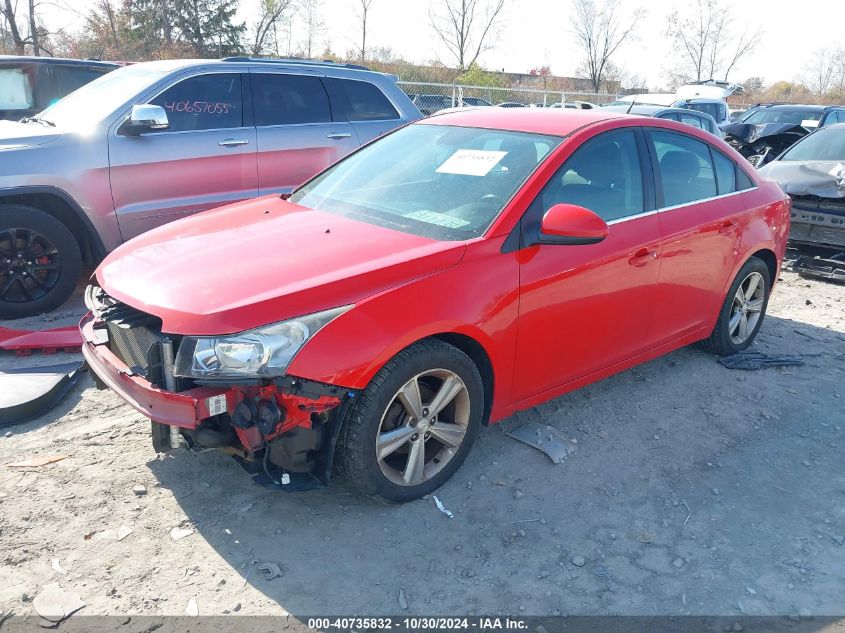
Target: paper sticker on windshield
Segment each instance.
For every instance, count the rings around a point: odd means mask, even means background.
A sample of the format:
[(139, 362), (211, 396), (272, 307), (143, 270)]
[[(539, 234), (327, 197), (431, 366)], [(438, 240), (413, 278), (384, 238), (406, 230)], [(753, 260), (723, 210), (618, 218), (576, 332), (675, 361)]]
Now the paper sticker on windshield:
[(492, 169), (503, 157), (508, 153), (504, 151), (493, 151), (481, 150), (461, 149), (456, 152), (435, 170), (439, 173), (475, 176), (486, 176)]
[(468, 221), (452, 216), (432, 211), (421, 210), (406, 214), (404, 216), (412, 219), (449, 228), (461, 228), (469, 223)]

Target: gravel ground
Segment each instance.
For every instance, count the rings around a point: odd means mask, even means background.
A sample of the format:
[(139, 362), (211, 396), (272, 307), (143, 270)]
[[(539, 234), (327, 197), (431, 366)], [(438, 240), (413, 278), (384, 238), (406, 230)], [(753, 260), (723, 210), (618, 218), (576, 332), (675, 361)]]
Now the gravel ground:
[[(79, 596), (86, 605), (78, 614), (182, 615), (195, 603), (198, 614), (520, 614), (845, 614), (845, 409), (845, 287), (805, 280), (785, 271), (755, 347), (758, 351), (806, 355), (806, 366), (748, 372), (727, 370), (696, 347), (689, 347), (523, 413), (484, 431), (464, 467), (437, 494), (455, 518), (448, 519), (429, 498), (401, 506), (384, 506), (360, 498), (337, 485), (316, 492), (289, 494), (258, 489), (232, 459), (213, 452), (154, 454), (147, 422), (109, 391), (97, 391), (87, 375), (55, 411), (0, 438), (0, 612), (33, 614), (33, 600), (52, 583)], [(504, 433), (527, 420), (552, 425), (570, 438), (578, 449), (560, 466)], [(29, 456), (67, 454), (61, 462), (22, 471), (6, 465)], [(70, 355), (0, 358), (0, 369), (23, 364), (61, 362)], [(53, 326), (72, 323), (82, 311), (78, 298), (51, 317)], [(268, 581), (258, 568), (264, 562), (278, 564), (282, 576)], [(46, 327), (40, 318), (27, 324)]]

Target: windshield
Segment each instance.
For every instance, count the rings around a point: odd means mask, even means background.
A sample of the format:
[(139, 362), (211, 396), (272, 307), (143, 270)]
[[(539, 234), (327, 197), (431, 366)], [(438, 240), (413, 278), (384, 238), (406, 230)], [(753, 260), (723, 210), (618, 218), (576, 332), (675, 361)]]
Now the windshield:
[(845, 127), (837, 127), (833, 128), (824, 128), (805, 137), (792, 146), (779, 160), (784, 161), (845, 161)]
[(366, 147), (332, 167), (297, 191), (289, 200), (303, 206), (353, 217), (367, 222), (437, 239), (461, 240), (481, 235), (542, 160), (562, 141), (561, 137), (486, 129), (432, 125), (413, 125), (401, 129)]
[(102, 120), (133, 96), (170, 72), (169, 70), (141, 65), (134, 65), (115, 70), (87, 84), (40, 112), (37, 116), (61, 127), (71, 128), (78, 127), (86, 128)]
[(811, 110), (775, 109), (763, 108), (752, 113), (746, 118), (742, 120), (742, 123), (753, 124), (757, 125), (762, 124), (777, 123), (799, 125), (806, 120), (818, 121), (821, 119), (823, 112), (819, 110)]

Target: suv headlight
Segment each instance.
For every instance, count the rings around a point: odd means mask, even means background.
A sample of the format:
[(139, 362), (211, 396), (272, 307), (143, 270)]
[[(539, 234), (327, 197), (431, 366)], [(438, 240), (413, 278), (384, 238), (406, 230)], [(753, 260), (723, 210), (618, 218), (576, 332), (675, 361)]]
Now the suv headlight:
[(308, 340), (325, 325), (352, 306), (344, 306), (260, 327), (240, 333), (213, 337), (183, 337), (178, 349), (174, 370), (175, 376), (202, 379), (238, 379), (282, 376), (293, 358)]

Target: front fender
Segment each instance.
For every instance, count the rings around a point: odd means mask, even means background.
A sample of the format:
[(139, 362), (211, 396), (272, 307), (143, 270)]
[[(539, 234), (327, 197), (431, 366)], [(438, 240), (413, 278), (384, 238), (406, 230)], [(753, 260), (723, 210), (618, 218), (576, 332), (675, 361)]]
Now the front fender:
[(290, 375), (356, 389), (363, 389), (387, 361), (403, 349), (417, 341), (438, 334), (453, 333), (471, 337), (484, 348), (492, 364), (495, 388), (491, 419), (504, 407), (510, 390), (516, 341), (516, 322), (518, 311), (518, 263), (515, 256), (500, 253), (503, 236), (469, 243), (466, 256), (458, 265), (406, 283), (363, 300), (319, 331), (295, 358), (287, 370)]

